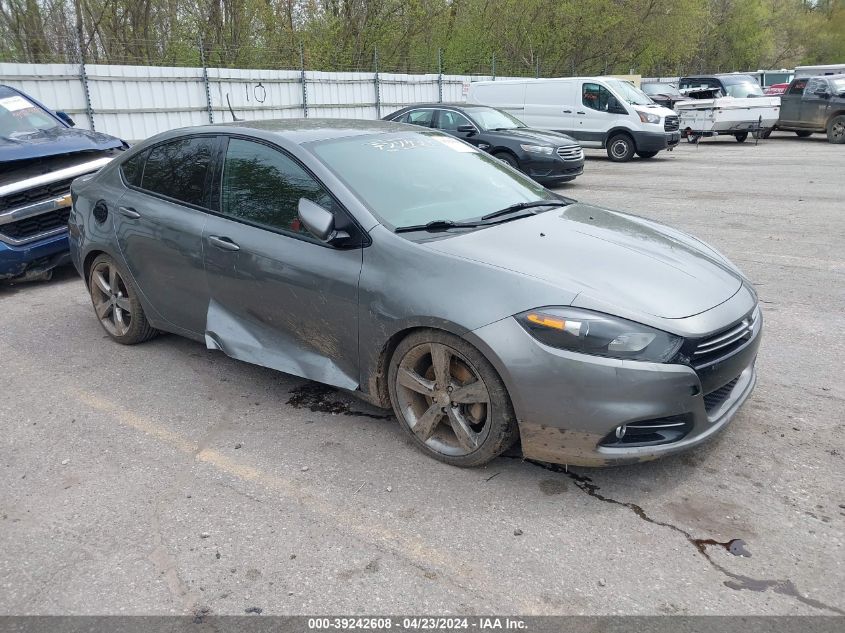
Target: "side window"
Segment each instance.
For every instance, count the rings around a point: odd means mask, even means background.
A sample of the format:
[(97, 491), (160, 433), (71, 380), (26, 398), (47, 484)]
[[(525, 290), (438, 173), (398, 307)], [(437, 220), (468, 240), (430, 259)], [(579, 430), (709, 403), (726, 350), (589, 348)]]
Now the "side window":
[(205, 206), (205, 186), (206, 178), (216, 142), (216, 137), (196, 137), (179, 139), (159, 145), (151, 149), (143, 170), (141, 185), (143, 189), (194, 205)]
[(447, 110), (439, 110), (439, 115), (437, 121), (436, 127), (441, 130), (449, 132), (456, 132), (459, 126), (472, 124), (466, 117), (459, 113)]
[(137, 154), (128, 160), (124, 161), (120, 166), (120, 170), (126, 182), (130, 185), (140, 187), (145, 162), (149, 151), (144, 151)]
[(823, 91), (828, 92), (828, 88), (827, 81), (821, 78), (811, 78), (807, 83), (803, 93), (805, 97), (806, 96), (815, 96), (816, 91)]
[(425, 110), (420, 110), (412, 111), (407, 114), (405, 119), (407, 123), (413, 124), (425, 127), (431, 127), (434, 110), (430, 109)]
[(582, 101), (583, 105), (594, 110), (608, 112), (611, 93), (601, 85), (593, 83), (584, 83), (582, 90)]
[(789, 89), (787, 94), (794, 95), (802, 95), (808, 81), (807, 79), (800, 79), (795, 81)]
[(325, 189), (295, 161), (280, 151), (263, 144), (234, 138), (229, 141), (224, 166), (222, 184), (221, 210), (224, 215), (271, 228), (300, 233), (309, 234), (298, 218), (298, 203), (301, 198), (306, 198), (336, 213), (334, 201)]

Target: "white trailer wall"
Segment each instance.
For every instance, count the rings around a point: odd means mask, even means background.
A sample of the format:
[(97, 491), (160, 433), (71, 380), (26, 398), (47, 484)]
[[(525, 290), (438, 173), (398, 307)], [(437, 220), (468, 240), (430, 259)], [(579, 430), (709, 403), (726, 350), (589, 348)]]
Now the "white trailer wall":
[[(456, 102), (465, 101), (465, 88), (470, 81), (487, 80), (491, 77), (461, 75), (368, 73), (358, 72), (305, 72), (304, 92), (301, 71), (213, 68), (207, 69), (208, 83), (204, 80), (202, 68), (99, 65), (85, 65), (85, 80), (79, 65), (0, 63), (0, 82), (22, 90), (52, 109), (66, 111), (80, 128), (95, 129), (133, 142), (172, 128), (216, 122), (230, 122), (235, 117), (246, 120), (301, 117), (321, 117), (375, 119), (406, 105), (419, 102), (439, 102)], [(86, 84), (91, 104), (86, 99)]]

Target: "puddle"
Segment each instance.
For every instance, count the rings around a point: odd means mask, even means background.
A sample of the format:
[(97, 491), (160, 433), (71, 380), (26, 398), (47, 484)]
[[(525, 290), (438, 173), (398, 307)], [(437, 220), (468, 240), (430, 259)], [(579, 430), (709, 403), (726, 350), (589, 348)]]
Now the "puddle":
[(751, 554), (744, 540), (740, 539), (735, 539), (725, 542), (720, 542), (713, 539), (692, 539), (693, 544), (703, 553), (704, 548), (709, 545), (721, 546), (732, 555), (751, 558)]

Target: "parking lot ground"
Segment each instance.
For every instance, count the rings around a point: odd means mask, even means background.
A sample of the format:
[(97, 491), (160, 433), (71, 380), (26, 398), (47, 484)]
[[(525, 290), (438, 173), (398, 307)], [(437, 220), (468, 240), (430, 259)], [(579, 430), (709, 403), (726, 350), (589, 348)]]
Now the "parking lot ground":
[(739, 264), (759, 290), (765, 321), (757, 390), (728, 428), (705, 447), (685, 455), (640, 465), (602, 470), (547, 468), (510, 455), (479, 469), (463, 470), (443, 465), (414, 450), (391, 417), (331, 388), (235, 361), (177, 336), (162, 336), (137, 347), (112, 344), (96, 321), (83, 284), (72, 271), (60, 271), (51, 282), (0, 288), (0, 357), (2, 364), (0, 479), (0, 614), (242, 613), (253, 606), (268, 614), (360, 613), (575, 614), (845, 614), (845, 382), (842, 377), (845, 354), (845, 148), (779, 133), (758, 146), (718, 137), (653, 158), (619, 165), (590, 150), (585, 175), (561, 191), (585, 201), (641, 214), (683, 229), (711, 243)]

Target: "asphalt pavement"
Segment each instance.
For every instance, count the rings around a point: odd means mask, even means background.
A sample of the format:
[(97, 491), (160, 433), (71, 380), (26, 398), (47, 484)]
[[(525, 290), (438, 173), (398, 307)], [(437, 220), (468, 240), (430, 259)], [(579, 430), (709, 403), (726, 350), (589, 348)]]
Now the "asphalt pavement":
[(845, 356), (845, 147), (779, 133), (757, 145), (720, 137), (626, 164), (611, 163), (600, 151), (589, 151), (585, 174), (560, 191), (579, 200), (636, 213), (675, 226), (711, 243), (740, 266), (758, 287), (765, 320), (757, 389), (730, 426), (713, 441), (691, 453), (646, 464), (601, 470), (547, 467), (510, 454), (481, 469), (461, 470), (432, 460), (414, 449), (388, 413), (315, 383), (235, 361), (177, 336), (162, 336), (135, 348), (111, 343), (96, 321), (83, 283), (71, 269), (59, 271), (52, 281), (0, 288), (0, 429), (0, 614), (240, 614), (257, 607), (264, 614), (845, 614), (845, 382), (842, 375)]

